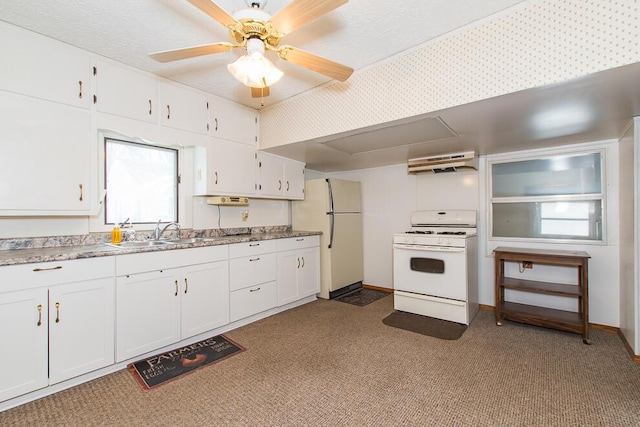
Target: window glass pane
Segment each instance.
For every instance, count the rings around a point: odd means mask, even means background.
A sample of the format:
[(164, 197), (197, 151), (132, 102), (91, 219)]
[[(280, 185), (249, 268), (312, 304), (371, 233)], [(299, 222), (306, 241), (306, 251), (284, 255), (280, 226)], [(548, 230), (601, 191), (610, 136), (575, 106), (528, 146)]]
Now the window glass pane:
[(173, 149), (110, 139), (105, 139), (105, 184), (107, 191), (105, 213), (105, 221), (108, 225), (122, 222), (129, 218), (132, 223), (139, 223), (172, 222), (177, 221), (177, 203), (178, 199), (177, 182), (177, 161), (178, 157), (177, 150)]
[(563, 156), (503, 163), (493, 163), (491, 168), (492, 178), (492, 197), (515, 197), (563, 195), (598, 194), (602, 192), (601, 183), (601, 156), (599, 152), (579, 155)]
[(600, 200), (590, 201), (499, 203), (492, 203), (492, 229), (493, 237), (522, 238), (577, 239), (582, 240), (600, 240), (602, 235), (602, 204)]

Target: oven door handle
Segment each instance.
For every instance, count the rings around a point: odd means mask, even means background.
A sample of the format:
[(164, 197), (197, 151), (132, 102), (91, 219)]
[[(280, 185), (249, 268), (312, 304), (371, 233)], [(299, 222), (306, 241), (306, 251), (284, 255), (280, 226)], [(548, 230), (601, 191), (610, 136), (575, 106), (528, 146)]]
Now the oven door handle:
[(398, 244), (394, 244), (393, 247), (395, 249), (402, 249), (418, 251), (433, 252), (439, 252), (460, 253), (465, 252), (466, 248), (456, 247), (446, 247), (430, 246), (412, 245)]

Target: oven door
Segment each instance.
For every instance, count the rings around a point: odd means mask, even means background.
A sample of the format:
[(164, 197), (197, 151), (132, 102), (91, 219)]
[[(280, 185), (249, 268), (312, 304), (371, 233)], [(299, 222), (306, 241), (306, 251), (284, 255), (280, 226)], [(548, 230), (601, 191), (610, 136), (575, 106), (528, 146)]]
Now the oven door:
[(429, 246), (394, 244), (393, 248), (394, 262), (394, 289), (409, 292), (460, 300), (465, 301), (467, 296), (466, 248), (462, 247), (447, 247)]

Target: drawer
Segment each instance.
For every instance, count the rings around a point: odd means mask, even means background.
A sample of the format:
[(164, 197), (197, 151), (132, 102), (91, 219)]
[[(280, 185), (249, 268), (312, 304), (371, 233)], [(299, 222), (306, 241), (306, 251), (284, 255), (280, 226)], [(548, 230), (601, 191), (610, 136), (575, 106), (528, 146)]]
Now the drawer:
[(232, 291), (267, 282), (276, 280), (277, 262), (277, 258), (275, 253), (263, 254), (250, 257), (231, 259), (229, 263), (230, 290)]
[(274, 252), (276, 251), (276, 240), (265, 240), (261, 241), (254, 241), (241, 243), (231, 244), (229, 246), (229, 257), (232, 258), (247, 257), (265, 253)]
[(246, 317), (268, 310), (277, 306), (277, 291), (276, 282), (263, 283), (259, 285), (237, 290), (230, 293), (230, 321), (233, 322)]
[(96, 258), (25, 264), (0, 267), (0, 292), (26, 289), (36, 287), (77, 282), (113, 276), (115, 271), (114, 262), (114, 257), (100, 257)]
[(142, 253), (122, 255), (116, 256), (116, 276), (120, 276), (139, 273), (180, 267), (224, 260), (228, 260), (228, 245), (216, 245), (204, 247), (157, 251)]
[(394, 309), (401, 311), (422, 315), (469, 325), (470, 320), (468, 314), (467, 302), (433, 297), (429, 296), (399, 291), (394, 291)]
[(284, 251), (293, 250), (312, 247), (319, 246), (319, 235), (314, 235), (312, 236), (307, 236), (291, 238), (281, 239), (277, 240), (277, 245), (278, 251)]

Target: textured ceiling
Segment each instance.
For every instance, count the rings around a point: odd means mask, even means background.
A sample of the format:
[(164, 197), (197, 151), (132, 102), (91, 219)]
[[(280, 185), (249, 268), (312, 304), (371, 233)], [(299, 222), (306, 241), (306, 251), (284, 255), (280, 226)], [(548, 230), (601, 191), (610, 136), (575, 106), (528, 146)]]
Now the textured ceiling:
[[(231, 40), (226, 29), (184, 0), (139, 0), (131, 1), (77, 0), (25, 0), (17, 1), (1, 0), (0, 5), (0, 19), (117, 61), (167, 78), (227, 99), (256, 108), (260, 108), (260, 101), (249, 97), (249, 90), (231, 77), (226, 68), (227, 64), (234, 61), (241, 50), (162, 64), (149, 59), (147, 53)], [(295, 31), (284, 38), (283, 42), (349, 66), (358, 71), (461, 27), (482, 19), (522, 2), (522, 0), (441, 0), (419, 1), (412, 0), (376, 1), (352, 0), (345, 5)], [(271, 96), (265, 100), (269, 106), (330, 81), (323, 76), (272, 57), (273, 62), (286, 73), (284, 78), (271, 88)], [(218, 4), (230, 13), (246, 7), (244, 0), (217, 0)], [(274, 14), (290, 1), (284, 0), (268, 0), (265, 6), (267, 12)]]

